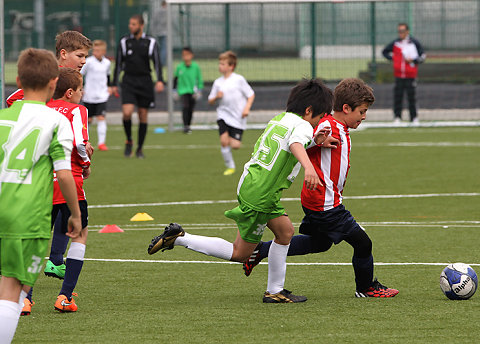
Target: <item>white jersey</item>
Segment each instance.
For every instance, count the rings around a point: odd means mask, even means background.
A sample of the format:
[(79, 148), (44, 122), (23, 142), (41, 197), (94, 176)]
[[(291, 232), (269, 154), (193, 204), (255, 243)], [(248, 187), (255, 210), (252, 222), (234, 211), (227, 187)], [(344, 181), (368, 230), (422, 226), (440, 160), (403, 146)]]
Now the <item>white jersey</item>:
[(227, 125), (238, 129), (245, 130), (246, 128), (247, 118), (241, 116), (246, 105), (248, 98), (254, 95), (254, 92), (243, 76), (233, 73), (227, 78), (223, 76), (215, 80), (208, 98), (209, 100), (215, 98), (218, 92), (219, 91), (223, 92), (223, 97), (219, 100), (219, 104), (217, 108), (217, 120), (224, 120)]
[(86, 59), (86, 62), (81, 71), (81, 74), (85, 76), (83, 102), (88, 103), (93, 103), (95, 104), (107, 102), (109, 97), (108, 88), (108, 77), (110, 74), (110, 68), (111, 62), (106, 58), (104, 56), (100, 62), (95, 56), (91, 56)]

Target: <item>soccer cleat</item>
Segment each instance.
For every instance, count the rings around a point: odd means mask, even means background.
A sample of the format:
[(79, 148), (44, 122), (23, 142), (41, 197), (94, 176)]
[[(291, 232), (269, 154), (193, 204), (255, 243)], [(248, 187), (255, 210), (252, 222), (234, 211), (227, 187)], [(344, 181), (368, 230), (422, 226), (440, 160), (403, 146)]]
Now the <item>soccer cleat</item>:
[(31, 301), (27, 298), (25, 298), (24, 301), (24, 305), (23, 307), (20, 315), (23, 316), (30, 315), (32, 307), (35, 303)]
[(78, 308), (73, 297), (69, 300), (68, 299), (65, 295), (59, 295), (55, 303), (54, 308), (59, 311), (63, 313), (64, 312), (76, 312)]
[(377, 297), (382, 298), (393, 297), (399, 293), (399, 291), (395, 289), (389, 288), (383, 285), (375, 278), (375, 279), (372, 284), (369, 288), (363, 291), (359, 291), (357, 290), (355, 294), (355, 297), (361, 298), (372, 297)]
[(247, 262), (243, 263), (243, 267), (244, 273), (247, 277), (252, 273), (254, 267), (259, 264), (261, 260), (259, 252), (260, 247), (263, 243), (261, 241), (256, 247), (252, 254), (250, 256), (247, 260)]
[(57, 265), (59, 266), (53, 264), (50, 260), (48, 260), (45, 267), (44, 272), (45, 275), (51, 277), (57, 278), (63, 280), (65, 275), (66, 268), (66, 264)]
[(233, 168), (228, 168), (224, 171), (225, 172), (222, 174), (226, 176), (231, 175), (235, 173), (235, 169)]
[(148, 254), (152, 255), (153, 254), (160, 250), (164, 251), (169, 250), (174, 248), (174, 243), (177, 237), (186, 235), (183, 229), (179, 224), (175, 223), (171, 223), (167, 226), (162, 234), (153, 238), (148, 248)]
[(98, 150), (101, 151), (107, 151), (109, 150), (107, 146), (103, 143), (98, 145)]
[(144, 159), (145, 157), (143, 153), (142, 149), (137, 149), (136, 153), (136, 157), (140, 159)]
[(124, 153), (124, 156), (128, 158), (131, 157), (132, 153), (133, 142), (131, 141), (126, 141)]
[(270, 294), (269, 292), (265, 292), (264, 296), (263, 297), (263, 303), (296, 303), (303, 302), (307, 301), (307, 297), (294, 295), (289, 291), (285, 289), (284, 289), (278, 293), (274, 294)]

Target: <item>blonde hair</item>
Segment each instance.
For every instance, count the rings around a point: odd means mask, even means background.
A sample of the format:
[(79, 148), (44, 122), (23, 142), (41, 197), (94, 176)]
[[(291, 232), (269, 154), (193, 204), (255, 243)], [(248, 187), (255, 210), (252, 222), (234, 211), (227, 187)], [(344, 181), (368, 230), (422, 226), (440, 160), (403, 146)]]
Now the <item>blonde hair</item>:
[(91, 40), (86, 37), (78, 31), (66, 31), (56, 36), (56, 55), (57, 59), (60, 58), (60, 51), (63, 49), (68, 52), (72, 52), (79, 49), (85, 49), (89, 50), (92, 46)]
[(229, 65), (234, 67), (235, 68), (237, 64), (237, 56), (233, 51), (229, 50), (224, 52), (219, 55), (219, 60), (226, 60)]
[(52, 52), (42, 49), (28, 48), (30, 49), (23, 50), (20, 55), (17, 62), (18, 76), (23, 89), (39, 90), (45, 88), (51, 80), (56, 78), (59, 74), (58, 64)]
[(107, 43), (103, 40), (94, 40), (93, 43), (93, 47), (102, 47), (106, 49), (107, 47)]

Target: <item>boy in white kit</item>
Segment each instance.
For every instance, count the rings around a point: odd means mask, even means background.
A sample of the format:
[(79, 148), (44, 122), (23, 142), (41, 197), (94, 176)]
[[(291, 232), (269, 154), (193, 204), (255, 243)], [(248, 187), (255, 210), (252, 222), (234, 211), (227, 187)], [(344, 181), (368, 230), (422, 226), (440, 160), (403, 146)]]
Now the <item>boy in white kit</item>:
[(89, 123), (93, 122), (93, 117), (97, 117), (98, 150), (105, 151), (109, 149), (105, 143), (106, 139), (107, 125), (105, 117), (106, 113), (106, 107), (109, 96), (112, 93), (110, 85), (110, 60), (105, 57), (107, 46), (105, 41), (96, 39), (93, 43), (93, 48), (92, 55), (86, 59), (86, 63), (82, 69), (81, 72), (84, 77), (84, 93), (82, 98), (84, 105), (88, 110), (89, 118)]
[(237, 57), (235, 53), (231, 51), (227, 51), (219, 55), (219, 72), (223, 75), (215, 80), (208, 98), (208, 102), (212, 105), (219, 99), (219, 103), (217, 109), (217, 121), (219, 128), (221, 150), (224, 161), (227, 168), (224, 172), (224, 175), (232, 175), (235, 171), (235, 162), (234, 162), (231, 149), (239, 149), (241, 145), (241, 140), (243, 132), (246, 128), (247, 117), (254, 100), (255, 95), (253, 90), (244, 77), (234, 72), (237, 62)]

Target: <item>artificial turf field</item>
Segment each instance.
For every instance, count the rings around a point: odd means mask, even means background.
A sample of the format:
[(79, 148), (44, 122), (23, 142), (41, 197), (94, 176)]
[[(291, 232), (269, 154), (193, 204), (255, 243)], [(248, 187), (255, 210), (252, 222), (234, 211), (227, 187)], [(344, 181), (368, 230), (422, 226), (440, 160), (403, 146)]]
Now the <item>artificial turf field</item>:
[[(478, 332), (479, 294), (466, 301), (449, 301), (439, 289), (439, 275), (445, 264), (452, 262), (470, 263), (480, 273), (478, 250), (480, 223), (480, 177), (480, 128), (424, 128), (372, 129), (352, 131), (351, 167), (344, 193), (344, 204), (366, 229), (373, 242), (376, 275), (383, 284), (399, 289), (400, 293), (393, 299), (356, 299), (351, 261), (352, 248), (344, 242), (325, 253), (288, 258), (287, 276), (285, 287), (309, 298), (305, 304), (262, 304), (261, 299), (266, 287), (267, 265), (259, 265), (247, 279), (240, 264), (220, 264), (221, 260), (198, 254), (182, 247), (150, 256), (145, 252), (152, 237), (160, 233), (166, 224), (173, 221), (182, 224), (188, 232), (234, 240), (236, 233), (234, 223), (223, 215), (224, 211), (235, 206), (236, 188), (243, 164), (247, 161), (260, 131), (250, 129), (244, 133), (244, 147), (234, 154), (238, 168), (234, 176), (224, 177), (217, 131), (195, 131), (190, 136), (179, 132), (155, 134), (150, 126), (144, 160), (123, 158), (123, 133), (120, 127), (110, 126), (107, 141), (111, 151), (94, 153), (91, 178), (85, 182), (85, 188), (90, 206), (90, 230), (84, 267), (76, 289), (79, 309), (74, 315), (54, 312), (53, 305), (61, 285), (59, 280), (40, 276), (34, 289), (35, 305), (31, 316), (21, 318), (13, 343), (194, 343), (431, 343), (472, 340)], [(286, 199), (283, 203), (296, 227), (302, 218), (299, 196), (303, 175), (302, 171), (292, 187), (283, 194)], [(97, 232), (106, 224), (118, 224), (125, 233), (101, 234)], [(155, 221), (131, 222), (130, 218), (138, 212), (148, 212)], [(93, 143), (96, 138), (95, 125), (90, 130)], [(264, 239), (272, 238), (267, 230)]]

